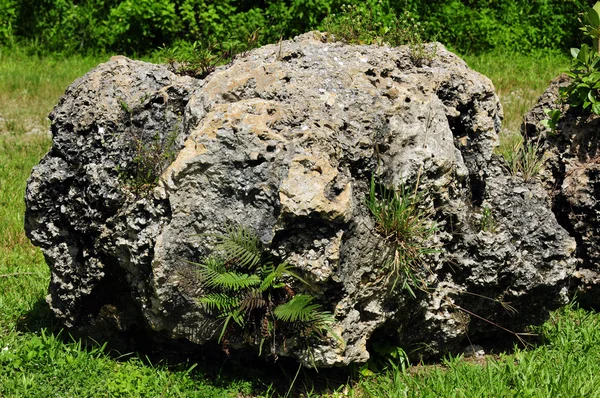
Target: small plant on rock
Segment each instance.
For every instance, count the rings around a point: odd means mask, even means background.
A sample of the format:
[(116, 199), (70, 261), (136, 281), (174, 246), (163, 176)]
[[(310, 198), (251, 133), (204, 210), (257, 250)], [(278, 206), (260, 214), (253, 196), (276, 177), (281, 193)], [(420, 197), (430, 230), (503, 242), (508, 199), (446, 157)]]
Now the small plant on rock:
[(526, 183), (527, 182), (531, 181), (542, 169), (545, 159), (544, 152), (541, 143), (537, 142), (535, 143), (531, 142), (527, 143), (520, 137), (511, 147), (501, 153), (507, 162), (510, 173), (515, 176), (520, 175)]
[(176, 130), (165, 133), (156, 132), (152, 137), (145, 137), (144, 132), (135, 128), (133, 121), (133, 115), (134, 111), (131, 105), (127, 104), (123, 99), (119, 99), (119, 104), (127, 119), (126, 123), (128, 128), (125, 133), (125, 138), (129, 140), (133, 150), (132, 157), (125, 167), (117, 167), (118, 176), (124, 186), (136, 195), (147, 193), (158, 184), (160, 176), (164, 170), (176, 157), (176, 143), (178, 134)]
[(418, 191), (418, 182), (413, 189), (402, 186), (397, 190), (389, 189), (377, 183), (374, 174), (371, 179), (369, 195), (367, 199), (367, 206), (376, 220), (377, 230), (389, 242), (393, 245), (393, 258), (387, 264), (390, 269), (388, 280), (394, 288), (398, 281), (402, 282), (402, 287), (406, 289), (414, 296), (413, 286), (421, 290), (426, 290), (427, 282), (419, 275), (428, 268), (423, 264), (423, 257), (436, 251), (427, 242), (433, 235), (437, 229), (436, 225), (430, 218), (428, 211), (423, 208), (424, 193)]
[(244, 56), (258, 45), (259, 35), (259, 31), (255, 30), (252, 34), (248, 35), (245, 43), (237, 41), (231, 42), (214, 42), (204, 43), (199, 41), (187, 42), (181, 42), (177, 45), (162, 48), (158, 51), (158, 55), (164, 59), (173, 69), (176, 73), (202, 79), (209, 75), (220, 65), (226, 64), (237, 56)]
[(326, 338), (327, 332), (339, 339), (329, 328), (334, 321), (332, 313), (322, 310), (322, 306), (314, 302), (314, 297), (309, 294), (298, 293), (291, 287), (291, 282), (296, 281), (306, 283), (286, 261), (282, 262), (262, 249), (258, 238), (245, 227), (229, 228), (227, 235), (218, 235), (214, 254), (199, 263), (193, 263), (199, 266), (199, 282), (205, 293), (198, 300), (199, 304), (223, 322), (218, 340), (228, 353), (229, 341), (228, 337), (237, 329), (242, 331), (243, 338), (250, 343), (259, 344), (259, 356), (265, 343), (269, 344), (271, 356), (276, 358), (277, 346), (286, 346), (286, 341), (291, 338), (306, 340), (311, 337)]

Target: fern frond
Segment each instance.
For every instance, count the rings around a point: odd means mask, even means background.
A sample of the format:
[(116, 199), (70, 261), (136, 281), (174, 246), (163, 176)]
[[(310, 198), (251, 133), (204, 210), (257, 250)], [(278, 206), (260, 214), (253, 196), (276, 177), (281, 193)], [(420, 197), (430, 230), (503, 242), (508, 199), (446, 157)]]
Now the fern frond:
[(233, 291), (237, 291), (248, 288), (254, 286), (259, 285), (261, 282), (260, 278), (256, 275), (252, 275), (242, 274), (234, 272), (227, 272), (216, 275), (210, 282), (206, 284), (208, 287), (225, 289)]
[(255, 275), (249, 275), (230, 271), (226, 271), (222, 263), (212, 258), (208, 258), (204, 264), (198, 264), (199, 268), (200, 281), (203, 286), (212, 289), (222, 289), (236, 291), (261, 284), (260, 276)]
[(218, 236), (218, 240), (216, 248), (224, 253), (225, 257), (229, 260), (235, 260), (239, 266), (248, 269), (254, 268), (259, 262), (261, 258), (261, 250), (259, 241), (255, 234), (243, 226), (236, 227), (229, 227), (226, 235), (222, 235)]
[(265, 269), (268, 273), (264, 278), (260, 286), (261, 291), (265, 291), (273, 287), (276, 281), (284, 276), (290, 276), (300, 281), (305, 284), (309, 284), (299, 276), (292, 270), (296, 269), (288, 263), (284, 261), (285, 262), (281, 263), (275, 268), (271, 265), (270, 267), (266, 267)]
[(245, 326), (245, 322), (244, 318), (241, 313), (237, 310), (233, 310), (232, 312), (228, 314), (224, 314), (223, 317), (224, 318), (223, 327), (219, 336), (218, 342), (220, 343), (222, 340), (227, 330), (229, 324), (231, 320), (232, 320), (238, 324), (239, 326), (243, 328)]
[(210, 293), (198, 299), (198, 303), (205, 308), (211, 310), (216, 310), (222, 313), (228, 312), (240, 305), (240, 299), (227, 295), (223, 293)]
[(209, 286), (213, 283), (210, 282), (221, 274), (221, 273), (226, 272), (222, 260), (212, 256), (205, 259), (204, 263), (196, 263), (190, 262), (190, 263), (198, 266), (200, 271), (198, 271), (200, 282), (204, 285)]
[(278, 306), (273, 311), (273, 313), (277, 319), (286, 322), (306, 322), (308, 323), (313, 322), (319, 318), (319, 316), (321, 306), (318, 304), (311, 304), (314, 297), (304, 294), (298, 294), (289, 301)]
[(241, 300), (239, 307), (241, 311), (245, 312), (249, 312), (255, 309), (260, 308), (267, 306), (267, 302), (264, 298), (261, 290), (257, 289), (253, 289), (247, 292), (249, 293)]

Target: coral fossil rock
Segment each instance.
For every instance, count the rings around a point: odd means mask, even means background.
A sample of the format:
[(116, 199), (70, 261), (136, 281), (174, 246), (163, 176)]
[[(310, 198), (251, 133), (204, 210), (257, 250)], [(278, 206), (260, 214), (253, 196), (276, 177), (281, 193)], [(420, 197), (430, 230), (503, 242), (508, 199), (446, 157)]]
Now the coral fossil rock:
[[(507, 333), (472, 315), (476, 314), (514, 331), (544, 319), (548, 312), (567, 301), (568, 277), (574, 268), (573, 241), (556, 222), (542, 187), (509, 176), (493, 153), (503, 111), (489, 79), (469, 69), (463, 61), (439, 44), (427, 45), (435, 55), (427, 65), (414, 65), (408, 47), (353, 46), (327, 42), (320, 33), (312, 32), (288, 41), (259, 48), (200, 80), (171, 73), (166, 67), (118, 58), (101, 65), (71, 85), (52, 113), (53, 148), (34, 170), (28, 183), (26, 226), (29, 237), (42, 249), (53, 274), (47, 302), (65, 325), (88, 331), (118, 332), (143, 329), (167, 339), (183, 338), (200, 345), (218, 339), (222, 323), (197, 303), (203, 293), (193, 264), (213, 251), (213, 241), (201, 234), (226, 231), (232, 224), (252, 228), (268, 251), (289, 261), (309, 284), (293, 283), (293, 290), (310, 294), (336, 317), (331, 329), (343, 339), (312, 339), (307, 346), (293, 340), (277, 347), (278, 355), (295, 357), (303, 363), (324, 367), (367, 361), (373, 338), (406, 348), (420, 347), (422, 356), (439, 354), (459, 348), (468, 335), (472, 339)], [(422, 195), (420, 205), (437, 232), (422, 246), (435, 248), (413, 265), (411, 273), (424, 284), (413, 285), (414, 297), (395, 280), (389, 261), (398, 255), (388, 237), (383, 235), (366, 203), (373, 174), (389, 191), (417, 184)], [(158, 172), (155, 184), (140, 184), (140, 170)], [(495, 231), (481, 230), (483, 209), (494, 219)], [(231, 335), (232, 347), (259, 345), (259, 339), (247, 340)], [(519, 312), (507, 313), (507, 301)]]
[(566, 105), (561, 107), (562, 112), (556, 131), (551, 131), (541, 123), (547, 117), (545, 110), (559, 108), (559, 88), (568, 86), (572, 81), (567, 75), (560, 75), (554, 79), (535, 105), (526, 115), (522, 127), (522, 133), (527, 141), (536, 141), (544, 151), (545, 162), (540, 179), (548, 192), (555, 215), (560, 222), (577, 240), (577, 255), (579, 262), (574, 281), (578, 302), (583, 305), (587, 305), (597, 308), (600, 301), (600, 188), (600, 166), (598, 154), (598, 131), (600, 127), (600, 117)]

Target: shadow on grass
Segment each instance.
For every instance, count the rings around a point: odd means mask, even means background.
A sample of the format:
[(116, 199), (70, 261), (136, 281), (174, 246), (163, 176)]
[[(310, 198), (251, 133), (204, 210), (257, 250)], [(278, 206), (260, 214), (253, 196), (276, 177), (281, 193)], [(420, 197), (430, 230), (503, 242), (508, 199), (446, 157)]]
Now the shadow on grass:
[(31, 310), (17, 320), (17, 329), (21, 332), (40, 332), (42, 329), (52, 333), (58, 333), (61, 329), (60, 323), (58, 322), (45, 299), (39, 299), (33, 306)]
[(83, 332), (73, 329), (65, 329), (57, 319), (44, 299), (39, 299), (28, 312), (17, 321), (17, 330), (25, 335), (29, 333), (51, 335), (63, 344), (78, 347), (84, 351), (97, 354), (99, 349), (108, 357), (113, 360), (122, 362), (134, 359), (141, 361), (145, 366), (176, 372), (186, 372), (193, 368), (189, 376), (210, 384), (217, 388), (230, 389), (240, 386), (251, 386), (254, 396), (262, 396), (277, 397), (282, 396), (295, 397), (325, 394), (341, 389), (353, 380), (352, 373), (356, 376), (357, 372), (350, 368), (323, 369), (317, 370), (300, 367), (296, 361), (288, 358), (281, 358), (277, 361), (267, 361), (252, 351), (237, 351), (231, 356), (226, 355), (217, 343), (207, 344), (201, 347), (186, 340), (171, 341), (167, 335), (140, 328), (101, 339), (92, 331)]
[[(18, 322), (18, 331), (25, 333), (40, 333), (53, 334), (58, 340), (73, 347), (73, 343), (80, 342), (81, 350), (97, 352), (99, 348), (108, 357), (116, 361), (140, 360), (147, 367), (167, 370), (173, 372), (186, 372), (193, 368), (189, 374), (191, 378), (207, 383), (215, 387), (231, 390), (239, 386), (250, 386), (253, 395), (238, 395), (243, 397), (264, 396), (268, 390), (267, 397), (302, 397), (339, 392), (360, 381), (360, 365), (329, 369), (316, 370), (300, 367), (294, 359), (281, 358), (277, 361), (267, 361), (262, 357), (258, 357), (255, 351), (237, 351), (231, 356), (226, 355), (217, 343), (207, 344), (201, 347), (186, 340), (171, 340), (168, 335), (141, 327), (100, 340), (92, 328), (85, 332), (68, 329), (63, 329), (46, 302), (41, 298)], [(482, 346), (488, 355), (511, 352), (515, 341), (509, 338), (498, 340), (497, 336), (492, 339), (479, 339), (473, 342)], [(378, 358), (373, 347), (368, 348), (373, 355), (372, 364), (377, 374), (384, 374), (390, 361), (389, 357), (382, 356)], [(414, 362), (417, 370), (440, 366), (440, 358)], [(372, 340), (391, 341), (389, 336), (379, 336), (375, 334)]]

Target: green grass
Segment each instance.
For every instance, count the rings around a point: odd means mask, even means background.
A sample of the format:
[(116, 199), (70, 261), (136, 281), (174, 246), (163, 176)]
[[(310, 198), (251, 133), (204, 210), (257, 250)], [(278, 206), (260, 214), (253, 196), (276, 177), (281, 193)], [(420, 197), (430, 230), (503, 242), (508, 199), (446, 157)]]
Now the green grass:
[(520, 131), (520, 126), (527, 111), (534, 105), (538, 98), (548, 86), (550, 81), (568, 68), (571, 59), (565, 54), (545, 51), (539, 51), (530, 55), (511, 53), (502, 54), (493, 53), (476, 56), (465, 56), (464, 58), (471, 67), (490, 78), (493, 82), (504, 109), (504, 117), (502, 130), (499, 136), (499, 145), (496, 152), (507, 160), (511, 173), (520, 175), (527, 181), (534, 177), (543, 161), (543, 154), (531, 144), (524, 143)]
[[(68, 84), (107, 57), (52, 59), (29, 57), (23, 51), (9, 52), (0, 48), (0, 116), (4, 119), (0, 124), (0, 397), (46, 397), (53, 396), (76, 397), (116, 396), (139, 397), (217, 397), (272, 396), (271, 377), (254, 378), (220, 374), (210, 376), (201, 364), (191, 371), (192, 363), (170, 366), (152, 365), (133, 355), (115, 358), (101, 345), (86, 348), (65, 333), (58, 334), (43, 299), (49, 282), (49, 272), (39, 251), (29, 243), (23, 232), (24, 195), (25, 183), (31, 169), (49, 148), (49, 139), (43, 134), (26, 134), (33, 130), (46, 131), (48, 124), (46, 117)], [(571, 307), (557, 311), (539, 331), (545, 344), (527, 349), (517, 348), (514, 353), (490, 357), (485, 364), (477, 364), (461, 358), (449, 358), (436, 365), (409, 367), (396, 365), (369, 377), (359, 377), (348, 383), (327, 379), (328, 372), (322, 371), (319, 376), (331, 396), (380, 397), (589, 397), (600, 396), (600, 314)], [(550, 54), (530, 56), (489, 54), (466, 59), (472, 67), (490, 77), (497, 88), (505, 110), (505, 131), (517, 132), (522, 115), (535, 101), (550, 81), (568, 62), (566, 57)], [(300, 372), (295, 391), (303, 391), (306, 397), (325, 396), (313, 391), (310, 373)], [(281, 390), (283, 396), (296, 371), (287, 369)]]
[(355, 388), (356, 396), (379, 397), (535, 397), (543, 398), (552, 397), (600, 397), (600, 315), (570, 306), (554, 313), (549, 321), (537, 330), (546, 344), (527, 350), (517, 347), (513, 353), (488, 358), (484, 364), (474, 364), (461, 357), (448, 357), (440, 365), (423, 367), (416, 371), (410, 371), (399, 366), (395, 366), (389, 371), (371, 378), (366, 378), (360, 381)]
[(14, 133), (24, 133), (33, 131), (46, 132), (49, 126), (48, 114), (51, 110), (68, 85), (76, 78), (81, 76), (99, 63), (108, 60), (109, 56), (97, 57), (71, 57), (63, 58), (58, 56), (42, 58), (28, 55), (25, 50), (13, 48), (9, 49), (0, 47), (0, 134), (9, 132)]

